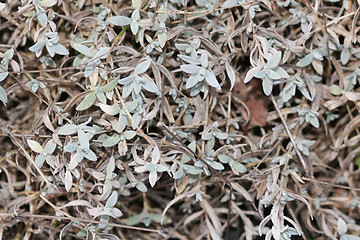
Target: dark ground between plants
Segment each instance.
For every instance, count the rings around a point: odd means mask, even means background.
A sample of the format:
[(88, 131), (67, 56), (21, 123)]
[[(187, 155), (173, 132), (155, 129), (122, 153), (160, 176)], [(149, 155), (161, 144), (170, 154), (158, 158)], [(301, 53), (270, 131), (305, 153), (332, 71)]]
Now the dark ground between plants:
[(0, 2), (0, 239), (227, 239), (277, 239), (327, 239), (360, 240), (360, 186), (359, 182), (360, 150), (359, 78), (360, 74), (359, 26), (360, 2), (353, 0), (136, 0), (129, 1), (97, 0), (10, 0)]

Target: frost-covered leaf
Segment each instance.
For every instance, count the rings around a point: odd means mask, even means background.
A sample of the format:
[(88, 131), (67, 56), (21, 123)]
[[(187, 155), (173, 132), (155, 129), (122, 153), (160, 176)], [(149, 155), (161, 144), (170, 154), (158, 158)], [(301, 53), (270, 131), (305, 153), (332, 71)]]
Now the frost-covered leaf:
[(115, 171), (115, 159), (112, 155), (109, 160), (109, 162), (106, 169), (106, 178), (112, 179), (114, 174), (113, 173), (114, 169)]
[(259, 5), (252, 5), (254, 6), (250, 6), (249, 10), (251, 18), (254, 18), (256, 13), (257, 12), (262, 10), (260, 9)]
[(202, 139), (205, 140), (209, 140), (214, 136), (214, 132), (211, 131), (207, 133), (203, 135), (202, 134)]
[(188, 146), (195, 154), (196, 151), (196, 141), (192, 141)]
[(88, 212), (91, 216), (96, 217), (107, 214), (105, 212), (104, 210), (103, 212), (103, 208), (97, 207), (98, 208), (87, 209)]
[(98, 92), (100, 93), (96, 94), (98, 100), (102, 103), (106, 103), (106, 97), (104, 93), (102, 92)]
[(83, 100), (77, 107), (76, 110), (79, 111), (85, 110), (92, 106), (95, 102), (96, 98), (96, 96), (95, 92), (91, 92), (93, 93), (88, 94)]
[(116, 131), (121, 132), (124, 130), (127, 124), (127, 117), (125, 115), (121, 114), (120, 114), (118, 122), (118, 125)]
[(265, 78), (269, 70), (268, 69), (264, 69), (258, 72), (254, 75), (256, 78), (261, 78), (261, 79)]

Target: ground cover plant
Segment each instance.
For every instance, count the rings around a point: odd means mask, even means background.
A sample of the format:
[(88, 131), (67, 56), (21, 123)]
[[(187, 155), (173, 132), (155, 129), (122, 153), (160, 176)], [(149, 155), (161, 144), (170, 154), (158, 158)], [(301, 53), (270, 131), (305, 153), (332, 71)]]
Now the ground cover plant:
[(359, 81), (360, 72), (359, 29), (360, 2), (352, 0), (120, 0), (8, 0), (0, 3), (0, 222), (0, 239), (276, 239), (327, 239), (360, 240), (360, 210)]

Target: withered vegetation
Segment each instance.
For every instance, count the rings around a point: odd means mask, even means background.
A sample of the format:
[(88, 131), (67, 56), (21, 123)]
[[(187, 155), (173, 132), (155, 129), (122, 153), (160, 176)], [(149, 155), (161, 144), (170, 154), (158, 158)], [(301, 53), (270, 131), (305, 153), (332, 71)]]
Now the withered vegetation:
[(359, 78), (360, 74), (359, 27), (360, 2), (352, 0), (166, 0), (10, 0), (0, 5), (0, 239), (232, 239), (274, 239), (278, 240), (299, 239), (360, 239), (360, 149)]

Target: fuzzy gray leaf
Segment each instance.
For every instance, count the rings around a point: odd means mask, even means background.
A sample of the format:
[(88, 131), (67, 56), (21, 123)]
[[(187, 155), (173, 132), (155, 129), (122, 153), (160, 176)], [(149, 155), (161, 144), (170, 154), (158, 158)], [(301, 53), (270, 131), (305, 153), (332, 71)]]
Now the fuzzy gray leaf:
[(108, 22), (114, 25), (119, 26), (125, 26), (130, 25), (131, 21), (132, 22), (131, 18), (123, 16), (114, 16), (109, 18), (108, 17)]
[(268, 61), (267, 65), (266, 63), (266, 68), (272, 69), (273, 68), (277, 67), (279, 64), (281, 60), (282, 55), (281, 52), (282, 51), (276, 51), (276, 53), (271, 57), (270, 58)]
[(64, 182), (65, 184), (65, 188), (68, 193), (71, 188), (72, 186), (72, 176), (70, 171), (68, 170), (66, 170)]
[(200, 60), (196, 58), (191, 57), (186, 55), (182, 55), (180, 54), (177, 56), (186, 62), (190, 64), (197, 65), (201, 64), (200, 63)]
[(0, 86), (0, 99), (3, 103), (5, 106), (7, 102), (7, 94), (4, 88)]
[(54, 52), (60, 55), (68, 55), (69, 53), (69, 52), (66, 48), (66, 47), (58, 43), (58, 44), (53, 45), (52, 50), (53, 48)]
[(120, 142), (121, 138), (121, 136), (116, 134), (110, 137), (106, 138), (102, 145), (105, 147), (110, 147), (114, 146)]
[(84, 56), (92, 57), (94, 54), (90, 48), (81, 44), (77, 43), (74, 43), (73, 48), (82, 54), (86, 55)]
[(125, 131), (123, 134), (124, 137), (128, 140), (133, 139), (131, 138), (135, 137), (136, 133), (135, 131), (128, 130), (130, 131)]
[(230, 91), (232, 90), (235, 84), (235, 79), (236, 81), (235, 74), (235, 73), (233, 69), (227, 61), (225, 63), (226, 72), (229, 78), (231, 84), (230, 87)]
[(114, 190), (108, 199), (105, 205), (105, 207), (107, 207), (111, 208), (115, 206), (117, 202), (118, 198), (118, 193), (115, 191)]
[(58, 134), (61, 135), (71, 135), (77, 132), (78, 127), (76, 125), (72, 124), (69, 124), (65, 125), (58, 130)]
[(207, 83), (211, 86), (215, 88), (220, 90), (221, 89), (220, 85), (217, 80), (214, 73), (211, 71), (206, 70), (206, 76), (205, 78)]
[(267, 77), (265, 77), (262, 82), (263, 90), (265, 94), (265, 95), (269, 96), (271, 94), (273, 87), (273, 81)]
[(141, 74), (145, 72), (149, 69), (151, 62), (151, 60), (150, 60), (146, 59), (148, 60), (143, 61), (139, 64), (136, 67), (134, 71), (134, 74)]
[(77, 107), (76, 110), (78, 111), (82, 111), (87, 109), (92, 106), (95, 102), (96, 98), (95, 92), (91, 92), (93, 93), (88, 94), (83, 100)]
[(303, 67), (307, 66), (312, 63), (313, 58), (313, 54), (311, 53), (307, 55), (299, 61), (299, 62), (295, 65), (299, 67)]
[(197, 74), (199, 72), (200, 68), (199, 66), (188, 64), (184, 64), (179, 67), (186, 73), (191, 74)]
[(159, 92), (159, 90), (155, 83), (152, 80), (145, 78), (144, 77), (143, 82), (144, 82), (142, 86), (148, 91), (151, 92), (155, 93)]

